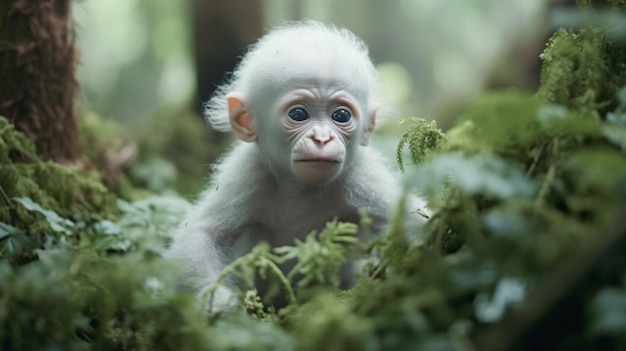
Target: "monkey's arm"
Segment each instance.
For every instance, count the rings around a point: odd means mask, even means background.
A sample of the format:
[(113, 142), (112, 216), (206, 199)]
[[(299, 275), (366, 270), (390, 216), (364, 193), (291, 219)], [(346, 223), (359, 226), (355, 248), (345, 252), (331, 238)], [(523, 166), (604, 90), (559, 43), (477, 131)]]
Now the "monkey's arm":
[[(167, 259), (178, 262), (183, 270), (179, 283), (183, 289), (187, 289), (200, 296), (204, 289), (216, 281), (225, 264), (225, 253), (218, 247), (217, 240), (221, 235), (227, 235), (212, 227), (209, 220), (190, 216), (174, 234), (172, 243), (164, 255)], [(211, 308), (211, 312), (221, 311), (236, 305), (237, 301), (231, 290), (224, 286), (219, 286), (216, 291)]]
[[(200, 196), (185, 219), (173, 234), (173, 242), (164, 254), (165, 258), (179, 262), (183, 270), (180, 282), (181, 287), (198, 295), (208, 286), (214, 283), (225, 266), (240, 255), (235, 244), (247, 227), (248, 209), (251, 203), (250, 198), (259, 183), (258, 178), (252, 175), (258, 174), (258, 158), (251, 144), (239, 144), (230, 151), (230, 156), (226, 157), (214, 167), (213, 181)], [(236, 304), (236, 300), (229, 288), (219, 286), (214, 301), (214, 310), (223, 310)], [(241, 173), (251, 175), (247, 177), (240, 177)]]

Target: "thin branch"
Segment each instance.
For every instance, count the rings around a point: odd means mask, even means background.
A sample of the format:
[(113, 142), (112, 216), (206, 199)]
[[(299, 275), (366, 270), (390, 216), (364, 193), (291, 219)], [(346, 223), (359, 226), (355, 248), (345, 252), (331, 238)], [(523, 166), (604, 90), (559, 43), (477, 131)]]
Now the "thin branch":
[(7, 195), (1, 185), (0, 186), (0, 193), (5, 201), (8, 205), (12, 205), (12, 201), (11, 200)]

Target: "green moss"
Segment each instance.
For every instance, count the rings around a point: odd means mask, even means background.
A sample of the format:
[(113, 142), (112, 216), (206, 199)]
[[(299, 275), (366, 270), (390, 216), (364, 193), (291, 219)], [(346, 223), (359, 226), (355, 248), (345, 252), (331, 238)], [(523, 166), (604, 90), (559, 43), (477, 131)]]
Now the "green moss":
[(331, 294), (323, 294), (293, 312), (291, 329), (293, 333), (297, 335), (295, 349), (300, 350), (327, 350), (332, 351), (355, 350), (363, 350), (367, 348), (369, 343), (368, 336), (371, 332), (371, 322), (352, 311), (346, 303), (336, 296)]
[(553, 35), (542, 55), (543, 63), (541, 75), (541, 86), (537, 94), (540, 98), (563, 105), (590, 118), (598, 119), (616, 108), (615, 97), (619, 89), (626, 85), (626, 53), (624, 45), (618, 42), (610, 40), (601, 29), (585, 28), (578, 32), (574, 32), (561, 29)]
[(626, 8), (626, 1), (624, 0), (609, 0), (609, 1), (614, 7), (615, 8), (621, 10), (625, 10)]
[(0, 165), (0, 222), (28, 232), (30, 236), (39, 240), (43, 240), (44, 234), (51, 232), (49, 224), (42, 215), (36, 212), (29, 211), (13, 200), (18, 197), (22, 197), (30, 199), (44, 208), (51, 210), (66, 218), (87, 218), (93, 220), (99, 220), (107, 218), (115, 218), (118, 212), (116, 204), (116, 198), (100, 183), (98, 179), (82, 173), (76, 169), (56, 163), (43, 161), (36, 155), (32, 142), (22, 134), (14, 129), (12, 125), (4, 118), (0, 116), (0, 157), (3, 161)]

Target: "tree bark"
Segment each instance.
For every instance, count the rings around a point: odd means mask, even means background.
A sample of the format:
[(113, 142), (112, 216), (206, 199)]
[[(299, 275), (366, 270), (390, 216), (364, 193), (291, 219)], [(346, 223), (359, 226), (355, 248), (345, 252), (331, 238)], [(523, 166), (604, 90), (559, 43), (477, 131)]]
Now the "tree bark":
[(75, 67), (77, 55), (74, 43), (74, 28), (71, 19), (71, 0), (0, 0), (0, 113), (35, 142), (38, 152), (43, 158), (69, 164), (83, 154), (73, 107), (78, 85), (75, 76)]

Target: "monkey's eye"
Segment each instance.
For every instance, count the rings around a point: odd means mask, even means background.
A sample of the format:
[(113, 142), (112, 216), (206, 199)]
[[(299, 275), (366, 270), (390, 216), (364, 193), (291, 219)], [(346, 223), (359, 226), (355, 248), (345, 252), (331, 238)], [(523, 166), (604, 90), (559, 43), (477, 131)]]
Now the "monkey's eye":
[(348, 110), (344, 109), (340, 109), (332, 113), (331, 118), (335, 121), (341, 123), (345, 123), (349, 121), (352, 117), (352, 115)]
[(303, 121), (309, 118), (309, 114), (306, 110), (302, 108), (297, 107), (292, 109), (288, 112), (288, 116), (292, 119), (296, 121)]

